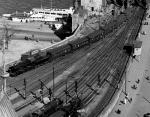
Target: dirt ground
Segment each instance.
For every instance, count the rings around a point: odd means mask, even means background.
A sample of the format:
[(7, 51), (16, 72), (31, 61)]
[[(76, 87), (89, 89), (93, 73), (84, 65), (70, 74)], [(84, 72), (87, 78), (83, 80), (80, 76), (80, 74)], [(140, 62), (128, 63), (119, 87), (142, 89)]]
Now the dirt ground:
[[(9, 44), (8, 49), (6, 49), (5, 59), (6, 63), (6, 64), (14, 61), (19, 59), (21, 56), (21, 54), (26, 52), (32, 49), (43, 48), (50, 46), (52, 44), (49, 42), (50, 43), (46, 42), (40, 42), (30, 41), (16, 40), (12, 40)], [(2, 53), (0, 50), (0, 67), (2, 64)]]

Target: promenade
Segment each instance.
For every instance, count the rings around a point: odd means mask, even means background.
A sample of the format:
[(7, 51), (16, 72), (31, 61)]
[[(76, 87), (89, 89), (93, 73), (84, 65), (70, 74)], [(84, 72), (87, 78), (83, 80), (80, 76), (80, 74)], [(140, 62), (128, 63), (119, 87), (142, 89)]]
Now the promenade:
[[(136, 39), (142, 41), (142, 51), (141, 56), (138, 56), (130, 62), (129, 66), (127, 70), (126, 78), (127, 78), (126, 88), (128, 95), (128, 99), (131, 101), (127, 101), (126, 104), (124, 103), (125, 97), (124, 93), (121, 93), (117, 103), (116, 104), (112, 111), (109, 115), (108, 117), (144, 117), (143, 115), (146, 113), (150, 113), (150, 77), (149, 79), (150, 73), (150, 33), (150, 18), (146, 18), (146, 20), (142, 22), (148, 22), (148, 25), (142, 25), (142, 27), (140, 32), (145, 31), (146, 33), (146, 35), (139, 34), (141, 35)], [(125, 91), (125, 86), (123, 86), (122, 90)], [(150, 10), (147, 10), (148, 14), (150, 14)]]

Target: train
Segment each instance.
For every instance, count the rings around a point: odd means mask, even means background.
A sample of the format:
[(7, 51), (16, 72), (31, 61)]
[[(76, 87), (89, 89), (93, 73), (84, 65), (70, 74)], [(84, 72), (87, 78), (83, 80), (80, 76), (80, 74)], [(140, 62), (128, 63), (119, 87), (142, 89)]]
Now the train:
[(109, 23), (104, 26), (101, 26), (101, 29), (93, 32), (87, 36), (80, 38), (74, 40), (69, 42), (69, 43), (59, 46), (55, 48), (49, 48), (44, 50), (40, 49), (34, 49), (25, 53), (24, 52), (21, 56), (20, 62), (11, 66), (7, 69), (7, 71), (10, 75), (10, 77), (15, 77), (28, 71), (36, 68), (48, 62), (50, 62), (54, 60), (59, 57), (64, 56), (69, 53), (71, 53), (87, 45), (89, 45), (98, 41), (102, 39), (107, 35), (112, 32), (119, 27), (125, 22), (126, 22), (128, 18), (127, 18), (126, 14), (122, 14), (116, 17), (117, 20), (112, 19)]
[(56, 98), (47, 104), (45, 104), (42, 108), (37, 110), (33, 112), (30, 112), (22, 116), (25, 117), (70, 117), (68, 116), (73, 117), (78, 117), (79, 113), (78, 114), (77, 110), (81, 109), (82, 105), (81, 99), (76, 97), (72, 99), (71, 99), (68, 104), (64, 105), (63, 106), (63, 101), (61, 99), (57, 98)]

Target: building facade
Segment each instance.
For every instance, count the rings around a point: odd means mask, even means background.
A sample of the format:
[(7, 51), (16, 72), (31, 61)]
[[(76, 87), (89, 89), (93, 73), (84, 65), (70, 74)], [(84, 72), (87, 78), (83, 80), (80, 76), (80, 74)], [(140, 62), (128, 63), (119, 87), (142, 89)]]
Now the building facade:
[(87, 19), (88, 14), (87, 10), (86, 10), (81, 7), (79, 7), (79, 8), (75, 10), (74, 14), (72, 16), (72, 33), (79, 25), (83, 25), (85, 20), (86, 19)]
[(82, 6), (86, 9), (90, 11), (97, 11), (102, 9), (102, 7), (105, 7), (107, 2), (105, 1), (107, 0), (81, 0), (81, 6)]

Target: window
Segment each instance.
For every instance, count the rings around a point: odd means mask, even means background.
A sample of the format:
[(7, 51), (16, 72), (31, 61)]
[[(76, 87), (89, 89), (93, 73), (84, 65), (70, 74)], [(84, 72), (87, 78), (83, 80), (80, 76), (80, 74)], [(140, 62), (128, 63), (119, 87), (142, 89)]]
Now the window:
[(91, 11), (94, 11), (94, 7), (91, 7)]
[(49, 12), (45, 12), (45, 14), (51, 14)]
[(56, 13), (51, 13), (52, 15), (56, 15)]
[(57, 13), (57, 15), (61, 15), (63, 14)]
[(62, 14), (65, 16), (67, 16), (67, 14)]

